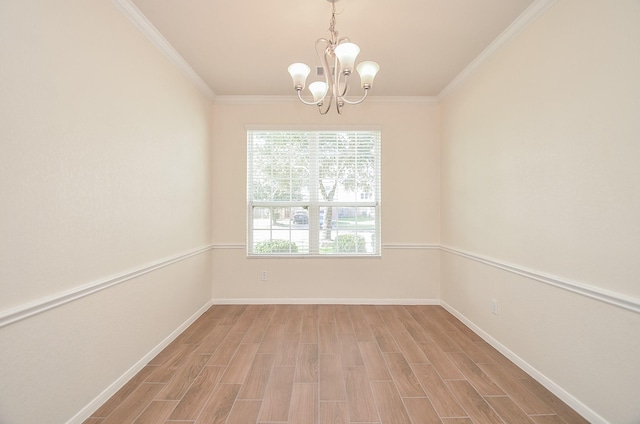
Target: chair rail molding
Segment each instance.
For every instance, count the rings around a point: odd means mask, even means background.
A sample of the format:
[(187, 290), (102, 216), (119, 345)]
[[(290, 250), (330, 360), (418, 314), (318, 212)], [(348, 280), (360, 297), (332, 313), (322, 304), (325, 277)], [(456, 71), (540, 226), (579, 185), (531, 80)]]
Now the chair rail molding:
[(0, 312), (0, 328), (60, 306), (74, 301), (108, 288), (125, 282), (167, 266), (203, 253), (212, 249), (212, 245), (209, 245), (178, 254), (116, 275), (109, 278), (95, 281), (81, 285), (66, 291), (55, 294), (6, 310)]
[(640, 299), (619, 293), (603, 289), (579, 282), (571, 281), (530, 269), (473, 253), (446, 246), (440, 246), (440, 250), (468, 259), (538, 281), (539, 282), (553, 286), (600, 301), (615, 306), (635, 312), (640, 314)]
[[(0, 311), (0, 328), (68, 303), (175, 263), (211, 250), (244, 250), (247, 246), (243, 243), (216, 243), (178, 254), (116, 275), (109, 278), (95, 281), (12, 308)], [(425, 243), (383, 243), (382, 250), (436, 250), (448, 253), (528, 278), (634, 312), (640, 313), (640, 299), (578, 282), (566, 280), (555, 276), (448, 246)], [(398, 304), (439, 304), (440, 299), (331, 299), (213, 299), (213, 303), (238, 303), (242, 300), (251, 303), (265, 303), (269, 302), (282, 303), (326, 303), (331, 302), (344, 303), (363, 302), (373, 304), (390, 304), (394, 302)]]

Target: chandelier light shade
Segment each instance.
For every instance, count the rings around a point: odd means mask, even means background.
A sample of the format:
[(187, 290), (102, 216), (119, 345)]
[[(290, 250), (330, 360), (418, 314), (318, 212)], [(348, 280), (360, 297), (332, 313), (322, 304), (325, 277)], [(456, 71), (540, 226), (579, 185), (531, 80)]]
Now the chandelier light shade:
[(360, 48), (354, 43), (347, 42), (338, 45), (335, 47), (334, 52), (342, 68), (344, 73), (351, 73), (355, 63), (356, 58), (360, 51)]
[(375, 76), (379, 70), (379, 66), (376, 62), (370, 61), (365, 61), (360, 63), (357, 67), (357, 71), (360, 76), (361, 82), (362, 87), (367, 90), (372, 86)]
[(310, 72), (310, 67), (302, 62), (289, 65), (288, 70), (292, 78), (294, 87), (300, 100), (306, 105), (316, 105), (323, 116), (328, 112), (334, 101), (337, 113), (341, 113), (344, 104), (358, 104), (364, 101), (372, 87), (375, 76), (379, 70), (379, 66), (376, 62), (366, 61), (359, 63), (356, 68), (360, 78), (361, 86), (364, 90), (364, 94), (357, 100), (350, 100), (346, 98), (349, 87), (350, 80), (360, 48), (347, 38), (339, 38), (335, 26), (335, 3), (339, 0), (326, 0), (332, 4), (332, 12), (329, 29), (330, 39), (321, 38), (316, 41), (316, 52), (323, 69), (324, 81), (316, 81), (310, 84), (308, 88), (314, 100), (310, 101), (303, 99), (302, 92), (305, 88), (307, 78)]
[(309, 90), (312, 94), (313, 96), (314, 102), (320, 102), (323, 97), (326, 94), (327, 90), (327, 85), (325, 82), (321, 81), (317, 81), (312, 83), (309, 85)]
[(301, 90), (305, 88), (306, 80), (310, 72), (310, 68), (306, 64), (300, 63), (294, 63), (287, 68), (293, 80), (295, 90)]

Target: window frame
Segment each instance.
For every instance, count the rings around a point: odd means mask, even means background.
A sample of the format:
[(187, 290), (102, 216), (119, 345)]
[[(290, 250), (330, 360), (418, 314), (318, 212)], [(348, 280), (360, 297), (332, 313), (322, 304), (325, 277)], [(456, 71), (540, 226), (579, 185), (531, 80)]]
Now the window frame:
[[(248, 258), (376, 258), (381, 257), (381, 207), (382, 177), (381, 173), (382, 151), (382, 126), (256, 126), (250, 125), (245, 127), (246, 133), (247, 162), (246, 201), (247, 226), (246, 237), (246, 254)], [(252, 199), (253, 164), (256, 157), (253, 150), (252, 137), (256, 132), (309, 133), (315, 133), (319, 135), (333, 133), (342, 133), (371, 132), (374, 138), (375, 145), (374, 166), (375, 172), (372, 196), (374, 200), (361, 200), (361, 196), (355, 193), (353, 201), (329, 201), (322, 199), (318, 192), (318, 185), (308, 200), (296, 201), (257, 201)], [(290, 208), (291, 212), (295, 208), (301, 208), (307, 210), (308, 220), (307, 228), (308, 252), (301, 253), (297, 252), (288, 253), (284, 252), (258, 253), (254, 251), (254, 208)], [(312, 230), (319, 227), (321, 217), (320, 208), (334, 207), (334, 211), (343, 208), (372, 208), (374, 216), (374, 225), (371, 244), (373, 252), (366, 252), (326, 253), (321, 251), (320, 232)], [(311, 155), (313, 162), (310, 166), (317, 177), (319, 163), (317, 146)], [(319, 179), (309, 175), (308, 180), (310, 184)], [(292, 231), (290, 225), (289, 230), (290, 236)], [(346, 234), (351, 233), (345, 229)]]

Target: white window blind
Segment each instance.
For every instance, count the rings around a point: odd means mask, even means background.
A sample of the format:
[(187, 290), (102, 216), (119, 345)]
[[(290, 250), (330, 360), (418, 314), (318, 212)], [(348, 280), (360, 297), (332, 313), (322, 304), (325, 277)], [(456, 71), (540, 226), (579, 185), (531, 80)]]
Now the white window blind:
[(248, 222), (247, 247), (248, 255), (341, 255), (376, 256), (380, 254), (380, 130), (338, 131), (311, 131), (247, 130), (247, 180)]

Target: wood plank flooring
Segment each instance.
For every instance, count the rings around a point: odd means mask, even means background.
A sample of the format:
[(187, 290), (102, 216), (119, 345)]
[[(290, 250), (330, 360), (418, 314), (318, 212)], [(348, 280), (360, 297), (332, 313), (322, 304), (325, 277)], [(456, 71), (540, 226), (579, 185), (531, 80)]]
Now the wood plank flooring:
[(488, 344), (440, 306), (298, 305), (221, 305), (212, 307), (166, 348), (87, 420), (85, 424), (133, 423), (188, 424), (256, 424), (279, 423), (304, 424), (377, 423), (383, 424), (453, 423), (588, 423), (583, 418)]

